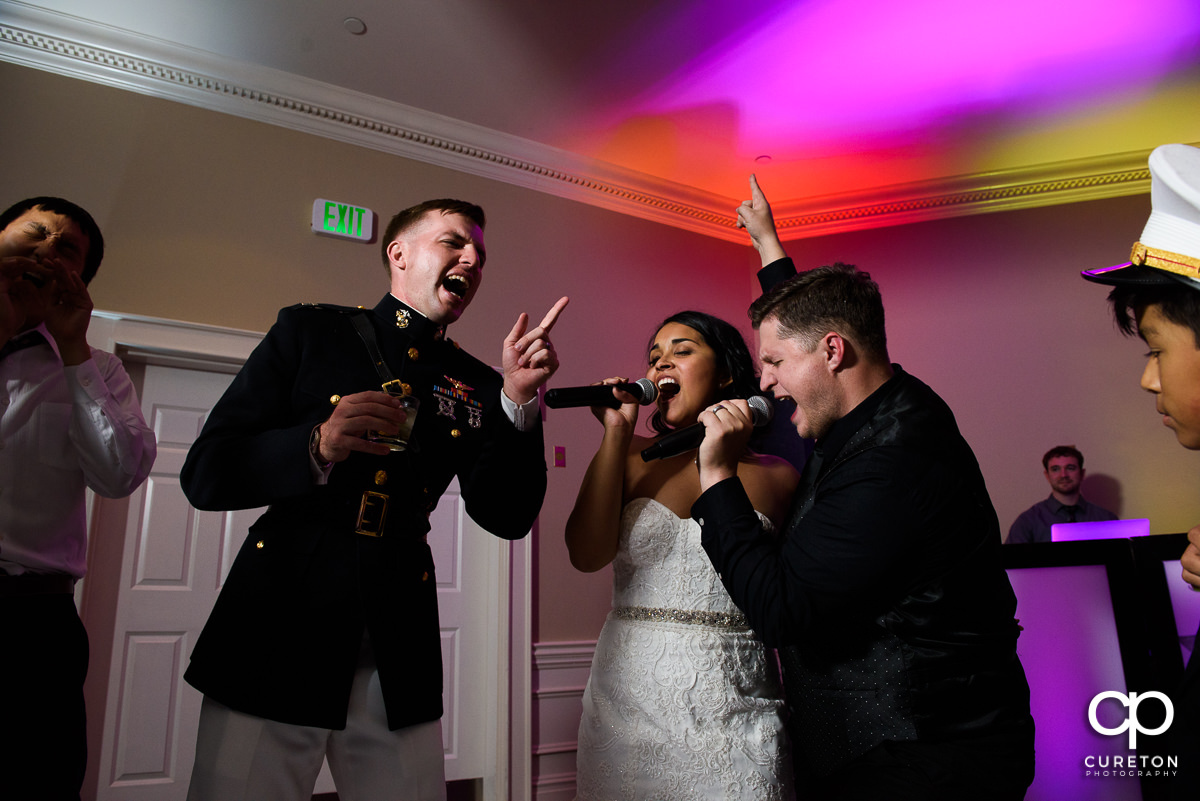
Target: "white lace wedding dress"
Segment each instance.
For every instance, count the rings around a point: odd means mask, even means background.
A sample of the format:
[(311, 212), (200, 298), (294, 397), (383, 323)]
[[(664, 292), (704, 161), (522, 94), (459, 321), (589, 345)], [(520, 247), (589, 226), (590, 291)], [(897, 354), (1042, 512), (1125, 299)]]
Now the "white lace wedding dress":
[(782, 699), (774, 660), (746, 626), (745, 620), (726, 592), (700, 544), (700, 528), (693, 519), (681, 519), (659, 502), (641, 497), (628, 503), (622, 513), (619, 549), (614, 562), (613, 608), (601, 632), (584, 696), (577, 762), (577, 801), (690, 801), (704, 799), (790, 799), (791, 763), (782, 717)]

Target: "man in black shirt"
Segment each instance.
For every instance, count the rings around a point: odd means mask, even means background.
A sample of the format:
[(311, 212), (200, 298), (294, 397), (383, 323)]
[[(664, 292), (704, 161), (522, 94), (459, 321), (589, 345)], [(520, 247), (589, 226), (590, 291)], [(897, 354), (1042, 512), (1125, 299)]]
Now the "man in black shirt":
[(751, 432), (751, 415), (745, 401), (723, 401), (700, 415), (707, 432), (698, 457), (703, 494), (691, 511), (702, 527), (702, 543), (731, 595), (765, 643), (781, 650), (800, 796), (825, 799), (1020, 799), (1033, 778), (1034, 760), (1028, 684), (1016, 652), (1015, 596), (1000, 562), (1000, 528), (979, 467), (949, 408), (930, 388), (889, 361), (881, 296), (870, 276), (844, 264), (797, 274), (768, 292), (751, 307), (751, 317), (760, 334), (761, 388), (797, 404), (791, 421), (801, 436), (817, 440), (795, 494), (790, 520), (779, 538), (763, 530), (737, 476), (737, 458)]

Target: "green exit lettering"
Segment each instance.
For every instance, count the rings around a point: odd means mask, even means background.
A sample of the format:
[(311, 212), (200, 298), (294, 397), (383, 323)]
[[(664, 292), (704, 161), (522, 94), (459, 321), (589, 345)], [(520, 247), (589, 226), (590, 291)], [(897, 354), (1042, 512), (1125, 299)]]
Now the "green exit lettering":
[(365, 209), (327, 201), (325, 216), (325, 231), (351, 235), (357, 237), (362, 236), (362, 222)]
[(312, 213), (312, 230), (316, 233), (342, 238), (353, 239), (359, 241), (369, 241), (373, 235), (373, 225), (374, 215), (369, 209), (346, 203), (324, 199), (318, 199), (314, 201)]

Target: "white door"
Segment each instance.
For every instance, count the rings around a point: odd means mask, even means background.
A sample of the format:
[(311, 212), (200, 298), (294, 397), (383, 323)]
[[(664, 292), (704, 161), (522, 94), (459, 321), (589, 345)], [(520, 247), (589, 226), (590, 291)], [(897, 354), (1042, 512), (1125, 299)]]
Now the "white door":
[[(98, 700), (103, 706), (95, 798), (100, 801), (184, 799), (193, 758), (200, 696), (181, 679), (192, 648), (249, 526), (262, 510), (222, 513), (197, 511), (186, 501), (178, 479), (184, 460), (208, 413), (232, 378), (231, 374), (146, 364), (129, 366), (142, 374), (141, 395), (143, 412), (158, 440), (158, 456), (148, 481), (126, 502), (116, 504), (97, 498), (91, 543), (94, 553), (84, 614), (94, 649), (89, 679), (89, 716), (95, 716)], [(97, 570), (113, 564), (119, 552), (119, 569), (102, 576)], [(127, 514), (111, 513), (110, 506), (127, 509)]]
[[(192, 368), (140, 363), (127, 364), (141, 395), (143, 412), (158, 437), (158, 457), (148, 482), (127, 500), (93, 499), (88, 577), (85, 583), (81, 611), (91, 639), (92, 659), (86, 691), (89, 713), (89, 768), (84, 797), (101, 801), (184, 800), (192, 764), (201, 696), (181, 679), (193, 646), (247, 530), (262, 510), (221, 513), (197, 511), (188, 504), (177, 479), (188, 448), (233, 375), (228, 365), (205, 365), (192, 357)], [(481, 778), (485, 798), (505, 798), (509, 787), (510, 681), (529, 678), (520, 666), (527, 660), (527, 633), (519, 613), (514, 620), (522, 653), (510, 654), (510, 586), (513, 546), (484, 532), (465, 514), (455, 481), (431, 517), (430, 542), (438, 568), (445, 681), (446, 714), (443, 725), (448, 780)], [(517, 544), (517, 565), (524, 580), (528, 543)], [(326, 768), (317, 782), (317, 793), (334, 789)], [(517, 686), (517, 704), (527, 704), (529, 695)], [(526, 620), (528, 592), (517, 595)], [(518, 724), (516, 739), (527, 740)], [(518, 666), (510, 676), (510, 658)]]
[[(438, 599), (442, 638), (445, 714), (442, 721), (447, 777), (448, 781), (482, 777), (487, 787), (495, 778), (497, 725), (508, 718), (508, 685), (498, 667), (508, 665), (508, 587), (498, 584), (502, 576), (507, 576), (507, 543), (492, 536), (472, 521), (465, 511), (458, 482), (454, 480), (430, 518), (431, 530), (428, 539), (438, 574)], [(502, 603), (487, 603), (486, 599), (503, 599)]]

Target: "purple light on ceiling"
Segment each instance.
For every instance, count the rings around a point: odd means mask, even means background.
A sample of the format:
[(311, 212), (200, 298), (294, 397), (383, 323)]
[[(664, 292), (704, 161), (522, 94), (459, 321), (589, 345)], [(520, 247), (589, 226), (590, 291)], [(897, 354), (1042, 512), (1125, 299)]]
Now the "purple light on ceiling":
[(1116, 91), (1149, 84), (1186, 59), (1194, 59), (1200, 40), (1200, 4), (1192, 0), (1111, 0), (1099, 5), (1089, 0), (1007, 0), (1002, 6), (947, 0), (813, 0), (782, 9), (756, 32), (711, 50), (642, 99), (633, 115), (662, 117), (693, 109), (734, 106), (738, 111), (740, 147), (768, 153), (775, 143), (814, 146), (855, 135), (864, 138), (900, 133), (982, 110), (1011, 109), (1025, 114), (1062, 110), (1064, 94), (1078, 103), (1102, 102)]

